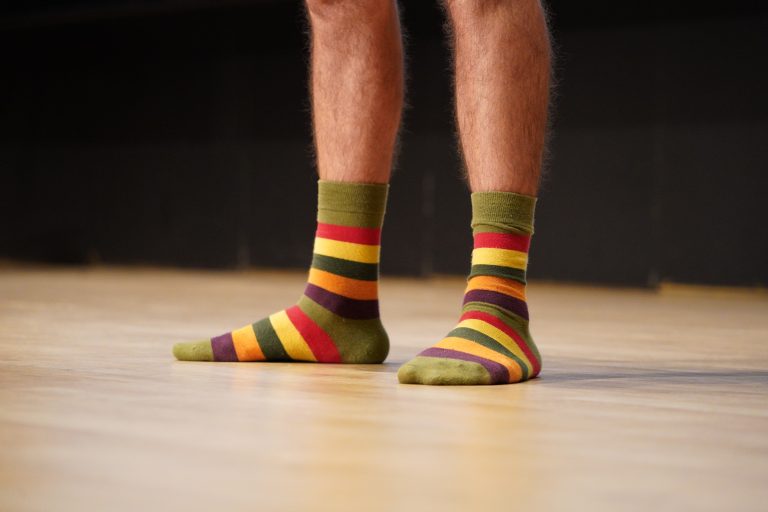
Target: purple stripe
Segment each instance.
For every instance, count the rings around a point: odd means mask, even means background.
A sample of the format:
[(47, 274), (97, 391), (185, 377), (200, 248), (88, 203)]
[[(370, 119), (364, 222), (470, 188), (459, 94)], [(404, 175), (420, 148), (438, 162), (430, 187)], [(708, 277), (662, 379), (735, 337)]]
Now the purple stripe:
[(480, 290), (472, 290), (466, 293), (464, 297), (463, 304), (465, 305), (470, 302), (483, 302), (495, 305), (505, 309), (527, 320), (529, 319), (528, 309), (526, 302), (514, 297), (495, 291), (478, 289)]
[(491, 384), (504, 384), (509, 383), (509, 371), (504, 365), (478, 356), (454, 350), (432, 347), (421, 352), (419, 356), (443, 358), (463, 360), (477, 363), (483, 366), (489, 373), (491, 377)]
[(361, 300), (353, 299), (340, 295), (334, 293), (312, 284), (307, 284), (304, 294), (320, 305), (339, 316), (351, 319), (371, 319), (379, 317), (379, 309), (378, 300)]
[(233, 343), (232, 335), (231, 332), (217, 337), (211, 338), (211, 344), (213, 353), (214, 361), (229, 362), (237, 362), (238, 358)]

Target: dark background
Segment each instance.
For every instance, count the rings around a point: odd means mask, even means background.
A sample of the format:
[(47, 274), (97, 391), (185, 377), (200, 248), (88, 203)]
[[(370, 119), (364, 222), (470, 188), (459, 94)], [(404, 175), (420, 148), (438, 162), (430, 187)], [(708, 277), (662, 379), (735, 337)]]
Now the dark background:
[[(0, 9), (0, 258), (61, 263), (132, 263), (192, 267), (306, 267), (311, 256), (316, 188), (311, 158), (303, 7), (299, 1), (158, 1), (5, 2)], [(541, 193), (530, 274), (533, 278), (651, 286), (663, 281), (742, 285), (768, 285), (767, 193), (768, 189), (768, 11), (762, 2), (732, 2), (709, 8), (702, 4), (663, 1), (583, 2), (560, 0), (549, 2), (558, 56), (556, 105), (548, 170)], [(401, 1), (403, 22), (408, 36), (410, 90), (398, 169), (393, 178), (381, 271), (390, 274), (466, 273), (470, 261), (469, 201), (454, 149), (448, 52), (442, 43), (442, 16), (434, 1)]]

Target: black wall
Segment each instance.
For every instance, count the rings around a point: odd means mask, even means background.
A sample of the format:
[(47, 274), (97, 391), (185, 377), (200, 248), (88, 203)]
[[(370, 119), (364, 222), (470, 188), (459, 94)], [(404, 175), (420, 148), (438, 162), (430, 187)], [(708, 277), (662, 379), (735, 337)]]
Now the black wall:
[[(311, 157), (303, 12), (301, 2), (58, 2), (25, 2), (0, 8), (0, 50), (3, 64), (0, 91), (0, 257), (35, 261), (137, 263), (203, 267), (304, 267), (309, 262), (314, 225), (315, 187)], [(549, 2), (558, 54), (556, 104), (548, 169), (541, 193), (531, 270), (533, 278), (654, 286), (660, 280), (739, 285), (768, 284), (767, 188), (768, 92), (768, 10), (756, 2), (738, 2), (711, 11), (672, 6), (668, 2), (580, 3), (563, 1)], [(401, 1), (409, 43), (409, 102), (384, 234), (383, 272), (393, 274), (465, 273), (469, 263), (469, 201), (454, 149), (448, 54), (442, 43), (440, 12), (432, 2)]]

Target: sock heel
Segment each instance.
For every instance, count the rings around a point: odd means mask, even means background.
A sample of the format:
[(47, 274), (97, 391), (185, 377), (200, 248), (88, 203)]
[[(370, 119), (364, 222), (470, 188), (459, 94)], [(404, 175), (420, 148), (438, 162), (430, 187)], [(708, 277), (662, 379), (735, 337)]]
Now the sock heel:
[(340, 351), (343, 362), (354, 364), (378, 364), (383, 362), (388, 355), (390, 347), (389, 337), (383, 325), (380, 321), (376, 320), (375, 322), (369, 322), (365, 325), (345, 325), (343, 328), (344, 333), (341, 335), (346, 339), (354, 342), (345, 345), (344, 349)]

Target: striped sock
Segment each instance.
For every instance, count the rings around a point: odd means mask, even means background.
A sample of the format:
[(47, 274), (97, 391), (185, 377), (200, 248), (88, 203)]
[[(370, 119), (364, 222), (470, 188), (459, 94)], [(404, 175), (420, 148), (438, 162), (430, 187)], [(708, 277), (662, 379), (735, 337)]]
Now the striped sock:
[(442, 340), (402, 366), (398, 373), (400, 383), (443, 385), (471, 385), (516, 383), (536, 377), (541, 368), (541, 358), (529, 332), (529, 320), (525, 294), (527, 256), (532, 232), (535, 198), (507, 192), (484, 192), (472, 194), (474, 246), (471, 271), (464, 297), (462, 313), (458, 325)]
[(178, 360), (210, 361), (300, 361), (330, 363), (380, 363), (386, 358), (389, 348), (388, 337), (379, 318), (378, 287), (380, 236), (388, 189), (388, 185), (333, 182), (320, 180), (319, 184), (318, 223), (310, 272), (305, 291), (296, 304), (245, 327), (206, 340), (176, 344), (172, 350)]

